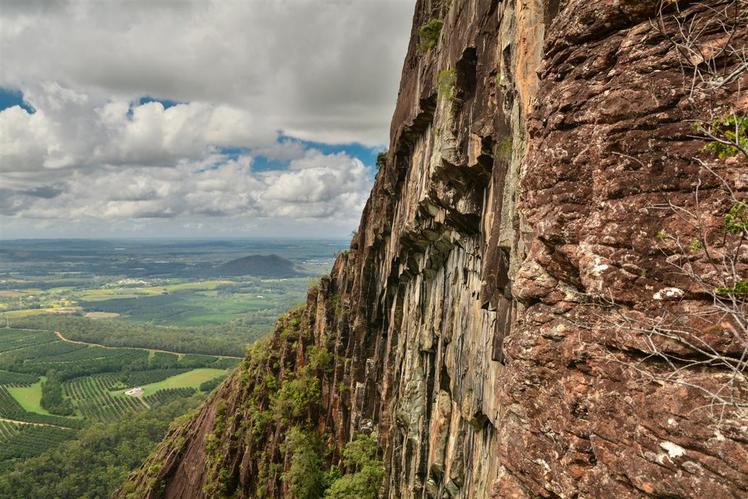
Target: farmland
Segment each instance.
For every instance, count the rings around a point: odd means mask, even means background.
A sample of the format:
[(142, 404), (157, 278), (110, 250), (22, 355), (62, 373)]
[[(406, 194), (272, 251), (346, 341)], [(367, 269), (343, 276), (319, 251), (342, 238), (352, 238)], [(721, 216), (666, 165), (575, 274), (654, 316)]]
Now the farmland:
[(32, 384), (15, 386), (8, 387), (8, 392), (21, 406), (25, 411), (43, 414), (50, 414), (41, 405), (42, 392), (41, 387), (42, 383), (46, 381), (46, 377), (42, 376), (38, 381)]
[(0, 470), (5, 469), (4, 463), (9, 463), (16, 459), (32, 457), (75, 436), (75, 430), (53, 426), (17, 423), (4, 420), (0, 420)]
[[(220, 383), (243, 356), (246, 345), (268, 332), (279, 314), (305, 299), (310, 280), (329, 267), (338, 245), (330, 242), (206, 242), (0, 241), (0, 472), (10, 471), (55, 454), (57, 448), (78, 448), (79, 438), (101, 438), (94, 428), (108, 427), (126, 441), (128, 421), (140, 421), (148, 439), (141, 439), (138, 444), (154, 438), (145, 425), (164, 427), (154, 421), (157, 414), (174, 414), (182, 407), (192, 406)], [(226, 263), (252, 252), (277, 254), (293, 263), (294, 273), (285, 277), (235, 274), (211, 276)], [(138, 386), (137, 397), (125, 393)], [(102, 479), (90, 476), (91, 485)]]
[[(0, 450), (0, 469), (10, 466), (13, 462), (39, 454), (69, 439), (75, 438), (77, 432), (89, 422), (110, 422), (176, 399), (188, 397), (198, 392), (201, 383), (224, 375), (238, 360), (207, 355), (167, 353), (135, 348), (113, 348), (64, 342), (54, 331), (43, 330), (0, 328)], [(70, 402), (72, 413), (64, 416), (52, 414), (43, 404), (44, 387), (50, 375), (61, 381), (63, 399)], [(132, 397), (124, 393), (126, 389), (143, 385), (144, 397)]]
[(145, 397), (156, 393), (161, 390), (168, 390), (182, 388), (189, 388), (198, 389), (201, 384), (214, 378), (220, 377), (225, 374), (224, 370), (209, 368), (202, 368), (192, 370), (172, 376), (163, 380), (148, 384), (142, 385), (143, 392)]

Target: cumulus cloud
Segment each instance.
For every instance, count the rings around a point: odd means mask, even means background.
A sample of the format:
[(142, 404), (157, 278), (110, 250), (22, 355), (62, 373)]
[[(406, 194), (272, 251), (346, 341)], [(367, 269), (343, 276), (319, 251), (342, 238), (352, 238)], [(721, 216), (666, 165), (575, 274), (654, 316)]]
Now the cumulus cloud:
[[(181, 1), (105, 2), (78, 0), (0, 0), (0, 88), (20, 89), (34, 113), (15, 105), (0, 111), (0, 236), (95, 234), (102, 231), (161, 234), (167, 222), (178, 234), (235, 232), (241, 229), (288, 235), (310, 230), (310, 234), (345, 233), (355, 224), (371, 184), (371, 170), (349, 153), (327, 154), (297, 139), (333, 144), (356, 142), (370, 146), (385, 144), (412, 12), (412, 0), (375, 0)], [(273, 162), (273, 169), (254, 167), (259, 157)], [(142, 100), (143, 95), (170, 100), (173, 104)]]
[(64, 185), (47, 185), (28, 190), (3, 189), (0, 193), (0, 215), (30, 220), (59, 219), (62, 213), (71, 222), (106, 220), (114, 223), (134, 219), (171, 219), (226, 218), (219, 223), (231, 225), (238, 219), (264, 219), (322, 220), (336, 224), (352, 224), (358, 216), (371, 185), (369, 171), (360, 161), (343, 153), (327, 155), (313, 149), (306, 151), (303, 157), (292, 162), (293, 167), (285, 171), (254, 172), (250, 155), (231, 159), (218, 155), (204, 161), (183, 163), (171, 168), (134, 167), (122, 168), (111, 166), (88, 171), (74, 170)]
[(25, 89), (35, 82), (52, 81), (90, 95), (101, 94), (127, 99), (142, 94), (188, 102), (197, 101), (218, 103), (251, 112), (272, 129), (285, 129), (288, 133), (312, 140), (380, 144), (386, 141), (387, 124), (392, 112), (413, 9), (413, 0), (241, 0), (158, 0), (137, 2), (57, 1), (42, 9), (39, 2), (3, 1), (0, 10), (0, 51), (4, 58), (0, 70), (0, 86)]

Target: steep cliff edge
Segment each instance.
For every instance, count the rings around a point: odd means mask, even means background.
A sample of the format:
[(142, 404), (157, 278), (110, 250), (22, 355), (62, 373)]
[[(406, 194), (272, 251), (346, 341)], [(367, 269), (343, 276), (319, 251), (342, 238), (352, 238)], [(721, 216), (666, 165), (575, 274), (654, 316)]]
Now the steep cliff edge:
[(310, 291), (306, 306), (281, 319), (271, 338), (252, 348), (246, 360), (194, 417), (176, 426), (146, 464), (117, 492), (120, 497), (289, 497), (300, 447), (291, 429), (304, 431), (319, 468), (345, 463), (343, 449), (358, 433), (375, 437), (385, 475), (378, 492), (385, 497), (743, 497), (748, 495), (748, 425), (742, 405), (746, 401), (744, 307), (747, 256), (742, 245), (748, 213), (743, 202), (748, 185), (744, 118), (748, 112), (746, 65), (748, 6), (741, 1), (569, 0), (418, 0), (391, 131), (391, 143), (349, 251), (338, 256), (331, 274)]

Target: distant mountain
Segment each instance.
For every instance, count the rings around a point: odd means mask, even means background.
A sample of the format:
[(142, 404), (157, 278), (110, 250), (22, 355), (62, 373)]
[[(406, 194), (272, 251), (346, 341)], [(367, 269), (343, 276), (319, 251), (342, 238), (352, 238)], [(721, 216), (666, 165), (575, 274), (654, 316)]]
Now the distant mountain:
[(269, 255), (251, 255), (229, 261), (214, 268), (213, 273), (219, 276), (234, 276), (249, 275), (265, 277), (293, 277), (303, 275), (294, 268), (293, 262), (274, 254)]

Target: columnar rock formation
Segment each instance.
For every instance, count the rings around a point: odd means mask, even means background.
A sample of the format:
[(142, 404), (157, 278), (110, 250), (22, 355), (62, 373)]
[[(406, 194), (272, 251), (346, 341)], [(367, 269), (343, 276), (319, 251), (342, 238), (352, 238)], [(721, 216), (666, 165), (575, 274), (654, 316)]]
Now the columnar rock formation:
[[(736, 359), (747, 345), (728, 318), (718, 323), (700, 316), (713, 306), (713, 292), (688, 273), (708, 271), (703, 241), (717, 252), (724, 250), (723, 219), (748, 187), (747, 159), (738, 150), (720, 157), (707, 147), (706, 131), (725, 116), (748, 114), (746, 47), (748, 29), (740, 1), (568, 0), (418, 0), (392, 126), (390, 147), (349, 250), (338, 256), (330, 275), (310, 291), (306, 307), (281, 320), (264, 353), (255, 352), (192, 419), (175, 428), (154, 455), (119, 493), (145, 497), (280, 497), (288, 494), (281, 474), (290, 464), (282, 446), (289, 422), (259, 421), (272, 403), (271, 386), (310, 366), (310, 352), (323, 347), (333, 353), (332, 370), (317, 370), (321, 400), (313, 411), (295, 415), (327, 437), (327, 463), (337, 462), (344, 444), (360, 431), (377, 436), (386, 475), (379, 493), (384, 497), (745, 497), (748, 493), (748, 423), (739, 409), (714, 401), (730, 370), (707, 362), (680, 342), (644, 335), (656, 318), (676, 317), (682, 328), (697, 330), (710, 352)], [(746, 380), (731, 377), (732, 401), (745, 400)], [(696, 241), (684, 255), (680, 242)], [(737, 259), (737, 273), (744, 272), (745, 259)], [(696, 214), (700, 223), (692, 224), (684, 213)]]

